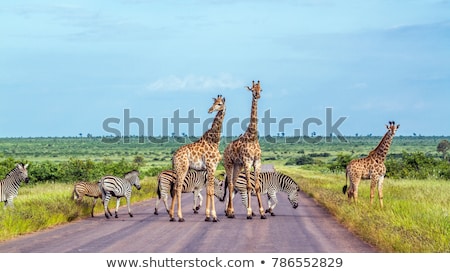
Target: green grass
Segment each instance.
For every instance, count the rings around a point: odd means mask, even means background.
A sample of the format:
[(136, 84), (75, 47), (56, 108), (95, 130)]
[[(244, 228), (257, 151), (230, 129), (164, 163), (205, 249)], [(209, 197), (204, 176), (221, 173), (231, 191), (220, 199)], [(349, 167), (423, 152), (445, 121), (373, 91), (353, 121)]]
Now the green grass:
[[(430, 179), (421, 180), (385, 178), (384, 189), (384, 208), (380, 209), (377, 197), (372, 208), (369, 204), (369, 181), (362, 181), (359, 191), (359, 201), (357, 205), (349, 204), (346, 196), (342, 192), (342, 188), (345, 183), (345, 175), (332, 173), (326, 168), (326, 164), (333, 161), (338, 154), (349, 154), (355, 157), (365, 155), (378, 144), (380, 137), (348, 137), (349, 142), (343, 143), (336, 140), (311, 144), (303, 142), (292, 144), (277, 138), (277, 143), (261, 142), (263, 164), (274, 164), (276, 169), (294, 178), (305, 192), (329, 210), (334, 217), (356, 235), (378, 248), (381, 252), (420, 253), (450, 252), (450, 181)], [(146, 162), (140, 171), (157, 166), (170, 166), (172, 153), (183, 144), (172, 141), (164, 144), (146, 143), (137, 143), (135, 139), (128, 143), (105, 144), (98, 138), (89, 139), (71, 138), (24, 138), (4, 139), (0, 138), (0, 159), (9, 157), (30, 162), (41, 162), (47, 160), (54, 162), (63, 162), (71, 158), (90, 159), (99, 163), (106, 159), (119, 162), (122, 158), (131, 161), (137, 156), (142, 156)], [(92, 198), (88, 198), (78, 206), (71, 197), (73, 184), (68, 183), (31, 183), (20, 187), (19, 195), (15, 200), (15, 208), (0, 210), (0, 241), (7, 240), (17, 236), (90, 216)], [(441, 156), (435, 149), (442, 137), (399, 137), (394, 140), (388, 155), (400, 154), (404, 151), (413, 152), (419, 151), (437, 158)], [(142, 190), (133, 189), (132, 203), (155, 197), (156, 177), (152, 176), (141, 179)], [(294, 166), (285, 166), (286, 161), (304, 156), (314, 155), (314, 165)], [(94, 212), (103, 214), (103, 209), (99, 201)], [(224, 140), (219, 147), (222, 152), (229, 140)], [(223, 172), (223, 166), (219, 164), (218, 173)], [(109, 208), (114, 208), (116, 202), (112, 201)]]
[[(336, 219), (359, 237), (378, 248), (382, 252), (415, 253), (450, 253), (450, 206), (449, 202), (450, 182), (442, 180), (401, 180), (385, 179), (384, 188), (384, 209), (380, 208), (377, 197), (371, 207), (369, 203), (369, 181), (362, 181), (359, 190), (359, 201), (357, 205), (348, 202), (347, 197), (342, 192), (342, 187), (345, 183), (345, 176), (341, 174), (335, 174), (316, 168), (304, 168), (276, 165), (276, 169), (296, 179), (302, 190), (312, 197), (329, 210)], [(86, 198), (79, 206), (72, 198), (72, 185), (65, 183), (47, 183), (45, 184), (27, 185), (20, 188), (19, 195), (15, 200), (15, 207), (0, 211), (0, 240), (7, 240), (19, 235), (29, 233), (90, 216), (90, 211), (93, 198)], [(140, 191), (133, 189), (132, 201), (137, 202), (150, 198), (155, 197), (156, 177), (147, 177), (141, 180), (142, 187)], [(102, 216), (103, 209), (99, 201), (94, 211)], [(115, 202), (110, 202), (110, 208), (114, 210)], [(125, 206), (125, 200), (120, 203)]]
[(333, 174), (316, 170), (306, 170), (298, 168), (281, 167), (280, 170), (293, 177), (299, 184), (302, 190), (306, 192), (329, 210), (336, 218), (340, 222), (353, 232), (364, 240), (375, 246), (383, 252), (418, 253), (450, 253), (450, 182), (442, 180), (399, 180), (385, 179), (384, 186), (384, 207), (380, 208), (377, 195), (371, 207), (369, 198), (370, 188), (369, 181), (362, 181), (359, 188), (359, 200), (357, 205), (348, 202), (347, 196), (342, 193), (342, 187), (345, 183), (345, 174)]
[[(13, 208), (0, 209), (0, 241), (8, 240), (17, 236), (45, 229), (54, 226), (90, 216), (93, 198), (88, 197), (84, 197), (83, 201), (79, 204), (73, 200), (72, 193), (73, 189), (73, 185), (65, 183), (43, 183), (45, 184), (23, 185), (19, 190), (19, 194), (15, 199)], [(156, 196), (156, 177), (147, 177), (141, 180), (141, 190), (137, 190), (133, 188), (131, 199), (132, 202), (137, 202), (151, 198)], [(98, 199), (94, 213), (103, 213), (103, 207)], [(111, 211), (114, 211), (115, 205), (115, 197), (109, 204)], [(121, 198), (121, 206), (126, 204), (125, 198)], [(125, 213), (122, 208), (122, 213)]]

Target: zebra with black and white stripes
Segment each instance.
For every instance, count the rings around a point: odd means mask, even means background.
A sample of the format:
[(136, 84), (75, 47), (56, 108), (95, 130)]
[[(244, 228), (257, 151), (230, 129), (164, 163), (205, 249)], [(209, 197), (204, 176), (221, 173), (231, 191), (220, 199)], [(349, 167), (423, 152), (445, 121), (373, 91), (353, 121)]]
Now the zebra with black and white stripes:
[[(298, 206), (298, 191), (300, 190), (298, 184), (290, 177), (282, 173), (278, 172), (261, 172), (259, 177), (260, 179), (261, 190), (261, 194), (267, 194), (268, 198), (268, 208), (265, 213), (269, 213), (273, 216), (275, 216), (273, 211), (278, 202), (277, 196), (277, 192), (283, 192), (287, 193), (289, 202), (295, 210)], [(248, 203), (247, 188), (247, 183), (246, 178), (244, 173), (240, 173), (236, 183), (234, 186), (234, 192), (232, 198), (232, 200), (237, 192), (241, 193), (242, 202), (246, 208)], [(254, 193), (255, 182), (254, 175), (252, 172), (250, 178)], [(227, 186), (227, 181), (225, 184), (225, 189)], [(227, 207), (227, 204), (224, 206)]]
[(18, 194), (18, 191), (22, 181), (26, 183), (30, 182), (29, 181), (28, 172), (27, 168), (29, 164), (17, 163), (14, 169), (7, 174), (4, 179), (0, 181), (0, 192), (1, 194), (0, 201), (5, 203), (5, 206), (14, 207), (13, 200)]
[[(81, 202), (84, 196), (92, 197), (94, 200), (92, 207), (91, 213), (91, 217), (94, 217), (94, 210), (97, 200), (97, 199), (102, 197), (102, 192), (100, 186), (102, 185), (98, 182), (92, 183), (91, 182), (79, 181), (74, 184), (73, 196), (74, 200), (75, 200), (79, 203)], [(111, 217), (112, 215), (110, 211), (108, 207), (108, 212)]]
[(108, 210), (108, 204), (111, 197), (116, 197), (116, 201), (115, 218), (118, 218), (118, 210), (120, 202), (120, 197), (125, 197), (127, 202), (128, 212), (130, 217), (134, 217), (131, 211), (130, 197), (131, 199), (132, 188), (133, 184), (139, 191), (141, 187), (140, 185), (139, 172), (140, 171), (134, 170), (125, 174), (123, 179), (119, 177), (108, 175), (103, 177), (99, 180), (100, 186), (102, 193), (102, 199), (106, 218), (109, 219)]
[[(202, 171), (190, 170), (186, 175), (184, 182), (182, 186), (182, 192), (185, 193), (193, 192), (193, 211), (197, 214), (202, 204), (203, 197), (201, 193), (202, 189), (206, 187), (207, 177), (207, 171)], [(158, 178), (157, 193), (158, 197), (156, 201), (154, 214), (158, 216), (158, 212), (159, 202), (162, 200), (165, 206), (167, 212), (169, 212), (167, 201), (169, 194), (173, 199), (174, 193), (174, 187), (176, 180), (176, 175), (175, 171), (171, 170), (166, 170), (159, 173)], [(224, 195), (223, 182), (216, 178), (214, 180), (214, 194), (220, 201), (224, 202)]]

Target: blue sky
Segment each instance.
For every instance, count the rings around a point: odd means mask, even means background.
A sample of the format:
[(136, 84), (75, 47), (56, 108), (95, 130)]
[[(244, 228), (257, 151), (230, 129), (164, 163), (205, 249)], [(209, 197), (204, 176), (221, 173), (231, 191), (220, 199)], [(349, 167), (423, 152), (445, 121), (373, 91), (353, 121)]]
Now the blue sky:
[[(261, 123), (259, 133), (275, 135), (280, 131), (280, 122), (285, 121), (282, 132), (291, 136), (297, 128), (304, 134), (305, 123), (309, 133), (327, 134), (326, 124), (335, 124), (340, 118), (344, 119), (337, 129), (344, 135), (383, 135), (388, 121), (393, 120), (401, 124), (398, 135), (450, 135), (450, 110), (450, 0), (370, 1), (307, 0), (291, 1), (148, 1), (141, 0), (99, 1), (5, 1), (0, 7), (0, 93), (0, 137), (71, 136), (91, 134), (95, 136), (110, 135), (111, 128), (123, 134), (127, 126), (132, 134), (138, 134), (140, 125), (135, 120), (141, 120), (146, 134), (152, 129), (155, 136), (161, 135), (163, 119), (171, 120), (177, 112), (185, 118), (191, 110), (199, 121), (193, 125), (194, 135), (202, 134), (207, 120), (214, 116), (206, 113), (212, 102), (211, 98), (221, 94), (226, 98), (227, 108), (225, 123), (231, 124), (225, 134), (239, 136), (250, 113), (251, 94), (243, 87), (260, 79), (263, 92), (258, 105), (260, 119), (267, 113), (276, 120), (267, 131)], [(187, 124), (181, 124), (180, 132), (188, 132)], [(326, 109), (331, 109), (331, 120), (327, 120)], [(174, 124), (169, 123), (168, 133), (174, 132)]]

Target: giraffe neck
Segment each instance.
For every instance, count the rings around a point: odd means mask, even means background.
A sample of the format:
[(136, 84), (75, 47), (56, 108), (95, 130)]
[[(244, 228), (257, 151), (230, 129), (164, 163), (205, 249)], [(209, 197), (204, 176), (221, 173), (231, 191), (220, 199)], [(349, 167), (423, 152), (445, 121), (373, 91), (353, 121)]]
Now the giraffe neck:
[(222, 125), (224, 118), (225, 114), (225, 110), (222, 110), (218, 111), (215, 117), (210, 129), (206, 131), (203, 137), (206, 141), (213, 143), (219, 143), (222, 129)]
[(245, 134), (249, 139), (253, 139), (253, 140), (257, 139), (258, 131), (257, 125), (258, 121), (257, 114), (257, 99), (253, 97), (252, 101), (251, 112), (250, 121), (247, 129)]
[(385, 160), (392, 141), (394, 134), (391, 133), (391, 131), (388, 131), (383, 137), (379, 144), (378, 145), (375, 149), (371, 151), (369, 155), (380, 158), (384, 161)]

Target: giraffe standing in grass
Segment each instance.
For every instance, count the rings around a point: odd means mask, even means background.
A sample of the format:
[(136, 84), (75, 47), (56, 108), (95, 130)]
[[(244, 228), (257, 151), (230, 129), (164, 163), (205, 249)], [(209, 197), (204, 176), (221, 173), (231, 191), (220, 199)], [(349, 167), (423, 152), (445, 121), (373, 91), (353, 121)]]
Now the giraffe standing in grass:
[(195, 142), (182, 146), (173, 154), (172, 163), (173, 169), (177, 175), (175, 186), (176, 191), (171, 203), (171, 207), (169, 211), (170, 221), (174, 221), (174, 212), (175, 202), (178, 201), (178, 214), (179, 222), (184, 222), (181, 209), (181, 198), (183, 182), (189, 169), (202, 170), (207, 170), (206, 216), (205, 221), (211, 221), (211, 213), (213, 222), (217, 222), (217, 217), (215, 209), (214, 196), (214, 181), (216, 168), (221, 159), (221, 155), (219, 151), (219, 144), (221, 137), (222, 125), (225, 114), (225, 98), (218, 94), (217, 98), (213, 98), (214, 102), (207, 113), (217, 112), (216, 116), (212, 124), (210, 129), (205, 132), (202, 137)]
[[(226, 172), (226, 183), (225, 187), (229, 186), (229, 200), (226, 212), (227, 217), (231, 218), (235, 218), (232, 197), (234, 189), (233, 188), (243, 167), (247, 182), (247, 188), (248, 196), (251, 196), (252, 188), (252, 184), (250, 178), (250, 173), (252, 166), (254, 170), (255, 184), (255, 191), (259, 205), (261, 220), (266, 218), (264, 209), (262, 205), (261, 196), (260, 192), (261, 192), (259, 176), (261, 169), (261, 151), (258, 137), (257, 122), (257, 103), (261, 93), (260, 80), (256, 84), (254, 80), (252, 83), (252, 87), (247, 87), (248, 90), (252, 92), (252, 100), (250, 121), (247, 129), (244, 134), (237, 139), (231, 142), (224, 150), (224, 165)], [(247, 211), (247, 219), (252, 219), (251, 198), (248, 198)]]
[[(361, 179), (371, 179), (370, 192), (370, 203), (372, 206), (375, 192), (375, 186), (378, 185), (378, 194), (380, 206), (383, 207), (383, 182), (386, 171), (386, 168), (384, 163), (393, 138), (399, 126), (393, 121), (389, 121), (389, 125), (386, 125), (388, 130), (376, 148), (370, 152), (367, 157), (352, 160), (346, 167), (346, 184), (343, 188), (344, 195), (348, 191), (348, 198), (350, 203), (352, 198), (356, 204), (357, 203), (358, 195), (358, 187)], [(350, 186), (347, 190), (347, 178), (350, 182)]]

